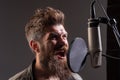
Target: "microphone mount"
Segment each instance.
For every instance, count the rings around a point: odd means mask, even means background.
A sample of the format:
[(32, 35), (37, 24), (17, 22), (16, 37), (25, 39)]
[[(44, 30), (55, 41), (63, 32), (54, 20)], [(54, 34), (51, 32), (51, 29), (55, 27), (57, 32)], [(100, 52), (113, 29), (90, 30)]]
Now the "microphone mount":
[(95, 5), (96, 1), (94, 0), (91, 5), (90, 14), (90, 19), (88, 19), (88, 22), (92, 23), (89, 25), (93, 26), (91, 25), (98, 26), (100, 24), (98, 23), (108, 24), (108, 22), (113, 23), (111, 24), (115, 23), (114, 20), (111, 19), (109, 22), (108, 18), (104, 17), (100, 17), (96, 18), (95, 9)]
[(90, 19), (88, 19), (88, 22), (93, 22), (97, 25), (95, 26), (99, 25), (99, 23), (107, 24), (111, 26), (115, 26), (117, 23), (118, 22), (114, 19), (115, 18), (111, 19), (107, 17), (100, 17), (96, 18), (95, 7), (95, 5), (96, 1), (94, 0), (93, 1), (91, 4), (90, 13)]

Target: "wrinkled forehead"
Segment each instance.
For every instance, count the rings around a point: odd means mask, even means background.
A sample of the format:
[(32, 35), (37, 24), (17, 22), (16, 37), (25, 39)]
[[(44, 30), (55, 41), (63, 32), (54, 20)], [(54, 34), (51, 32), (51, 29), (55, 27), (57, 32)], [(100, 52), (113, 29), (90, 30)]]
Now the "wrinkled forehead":
[(51, 26), (46, 29), (48, 33), (49, 32), (53, 32), (59, 34), (67, 34), (67, 32), (64, 27), (63, 25), (59, 24), (60, 25), (55, 25)]

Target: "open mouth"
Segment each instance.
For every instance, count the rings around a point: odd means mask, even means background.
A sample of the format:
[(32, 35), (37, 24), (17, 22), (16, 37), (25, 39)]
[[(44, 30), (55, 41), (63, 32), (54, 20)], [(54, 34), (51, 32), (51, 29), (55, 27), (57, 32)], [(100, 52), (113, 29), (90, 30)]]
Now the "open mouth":
[(57, 51), (55, 55), (59, 58), (57, 59), (61, 59), (65, 58), (65, 51)]

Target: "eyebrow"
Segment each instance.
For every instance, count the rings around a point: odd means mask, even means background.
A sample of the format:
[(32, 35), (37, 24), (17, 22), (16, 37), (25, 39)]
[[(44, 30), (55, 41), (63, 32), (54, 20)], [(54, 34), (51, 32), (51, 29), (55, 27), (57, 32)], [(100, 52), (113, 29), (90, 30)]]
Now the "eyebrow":
[(68, 33), (66, 31), (65, 33), (63, 32), (59, 34), (60, 33), (55, 32), (51, 32), (51, 34), (59, 35), (63, 34), (68, 35)]

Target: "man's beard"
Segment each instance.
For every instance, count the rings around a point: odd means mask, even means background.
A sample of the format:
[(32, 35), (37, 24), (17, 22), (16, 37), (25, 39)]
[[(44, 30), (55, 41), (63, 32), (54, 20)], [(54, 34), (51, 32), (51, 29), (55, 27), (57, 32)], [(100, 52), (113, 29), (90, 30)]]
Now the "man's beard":
[(49, 70), (53, 75), (54, 76), (60, 78), (60, 80), (68, 80), (69, 77), (70, 79), (71, 73), (68, 67), (67, 68), (67, 63), (63, 61), (57, 60), (54, 58), (52, 58), (49, 62), (48, 64)]
[(67, 61), (63, 60), (59, 60), (53, 55), (46, 55), (48, 56), (44, 57), (43, 63), (45, 67), (43, 68), (46, 68), (48, 73), (49, 77), (53, 77), (58, 78), (61, 80), (74, 80), (69, 69), (67, 65)]
[[(42, 56), (40, 58), (41, 61), (40, 61), (43, 66), (43, 67), (47, 72), (48, 76), (49, 74), (49, 79), (50, 77), (59, 78), (61, 80), (74, 80), (72, 76), (71, 72), (68, 67), (67, 64), (67, 60), (65, 59), (60, 60), (56, 57), (55, 52), (55, 51), (59, 51), (61, 49), (65, 50), (66, 52), (67, 53), (68, 48), (65, 46), (59, 47), (61, 46), (54, 47), (56, 48), (51, 47), (51, 45), (46, 47), (46, 46), (43, 45), (42, 49), (41, 49), (43, 54), (41, 54)], [(65, 57), (66, 57), (67, 54), (65, 54), (64, 58)]]

